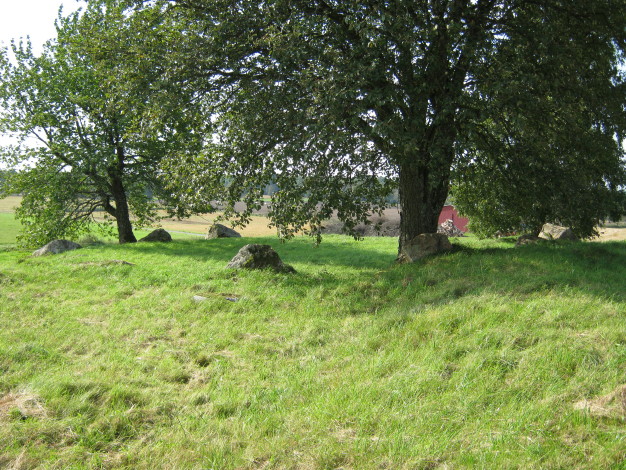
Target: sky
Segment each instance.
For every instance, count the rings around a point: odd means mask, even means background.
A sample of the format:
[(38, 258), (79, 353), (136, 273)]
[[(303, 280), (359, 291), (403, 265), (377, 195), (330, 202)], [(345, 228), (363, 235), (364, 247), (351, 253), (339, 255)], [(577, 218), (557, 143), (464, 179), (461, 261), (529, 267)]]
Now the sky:
[[(0, 47), (9, 47), (12, 39), (30, 36), (34, 52), (39, 54), (43, 45), (47, 40), (57, 36), (54, 23), (58, 15), (58, 9), (62, 5), (64, 16), (78, 9), (83, 3), (78, 0), (0, 0)], [(0, 133), (0, 146), (15, 143), (12, 139)]]
[(83, 2), (76, 0), (0, 0), (0, 41), (3, 47), (10, 45), (10, 39), (30, 36), (35, 51), (39, 52), (44, 42), (49, 39), (56, 36), (54, 22), (57, 17), (59, 7), (63, 5), (64, 14), (68, 14), (79, 8)]

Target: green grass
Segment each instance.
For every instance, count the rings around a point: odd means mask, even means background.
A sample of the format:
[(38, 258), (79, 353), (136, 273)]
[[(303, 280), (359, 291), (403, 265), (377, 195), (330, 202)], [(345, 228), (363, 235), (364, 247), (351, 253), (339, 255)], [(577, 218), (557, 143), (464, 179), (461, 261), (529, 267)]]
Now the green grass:
[[(103, 245), (38, 259), (18, 251), (0, 252), (0, 467), (45, 468), (317, 469), (508, 468), (624, 468), (626, 460), (626, 425), (623, 404), (611, 395), (626, 383), (626, 243), (546, 244), (513, 248), (511, 241), (481, 242), (472, 238), (458, 239), (454, 253), (403, 266), (393, 265), (397, 240), (377, 237), (358, 242), (342, 236), (328, 236), (318, 249), (305, 237), (282, 245), (271, 239), (178, 240), (170, 244)], [(227, 270), (224, 266), (244, 243), (268, 242), (299, 272), (294, 275)], [(208, 297), (205, 302), (194, 302), (193, 295)], [(586, 399), (590, 407), (576, 406)]]
[[(14, 249), (17, 240), (17, 236), (22, 225), (14, 218), (14, 214), (9, 212), (0, 212), (0, 250), (9, 250)], [(108, 243), (116, 243), (116, 236), (105, 236), (95, 233), (92, 238)], [(192, 235), (173, 233), (172, 235), (174, 239), (183, 240), (196, 239), (197, 237)], [(138, 239), (145, 236), (150, 233), (151, 229), (145, 230), (135, 230), (135, 234)]]
[(19, 230), (20, 226), (19, 222), (14, 219), (13, 213), (0, 213), (0, 247), (15, 244), (17, 234)]

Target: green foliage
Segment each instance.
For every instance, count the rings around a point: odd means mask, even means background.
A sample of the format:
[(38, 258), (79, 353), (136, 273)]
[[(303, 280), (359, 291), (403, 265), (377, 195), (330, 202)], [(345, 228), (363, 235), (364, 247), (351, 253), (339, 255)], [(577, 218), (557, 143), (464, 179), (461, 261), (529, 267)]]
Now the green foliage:
[[(620, 144), (626, 129), (626, 118), (623, 105), (626, 101), (626, 86), (624, 71), (618, 70), (615, 44), (602, 40), (612, 27), (610, 15), (603, 13), (592, 22), (593, 36), (577, 21), (555, 9), (544, 24), (537, 23), (534, 15), (539, 6), (530, 5), (523, 9), (518, 20), (537, 32), (531, 36), (526, 29), (511, 30), (509, 43), (500, 49), (491, 63), (478, 70), (477, 77), (484, 86), (485, 111), (464, 136), (464, 152), (455, 168), (453, 194), (456, 207), (470, 218), (472, 231), (489, 237), (499, 231), (538, 231), (545, 222), (553, 222), (569, 226), (581, 237), (592, 236), (599, 221), (624, 214), (624, 150)], [(565, 11), (577, 9), (577, 4), (572, 4)], [(558, 53), (556, 58), (543, 56)]]
[(20, 206), (15, 209), (15, 217), (21, 225), (20, 233), (17, 237), (18, 244), (22, 246), (41, 246), (54, 239), (65, 238), (75, 239), (81, 234), (87, 233), (94, 229), (110, 233), (110, 227), (106, 224), (97, 224), (91, 219), (98, 206), (94, 202), (83, 196), (83, 191), (87, 191), (87, 187), (83, 182), (83, 177), (73, 172), (59, 172), (51, 171), (41, 162), (37, 167), (14, 173), (6, 183), (6, 187), (12, 192), (24, 194)]
[(48, 41), (40, 57), (34, 54), (28, 41), (13, 45), (11, 53), (5, 49), (0, 56), (0, 107), (0, 126), (3, 131), (12, 133), (22, 139), (21, 146), (5, 149), (2, 162), (18, 172), (4, 183), (3, 194), (22, 193), (25, 202), (16, 214), (26, 229), (21, 238), (22, 243), (31, 245), (62, 236), (71, 237), (93, 223), (92, 213), (102, 209), (117, 222), (120, 242), (134, 241), (129, 217), (139, 227), (155, 219), (157, 206), (165, 205), (171, 214), (187, 215), (200, 207), (186, 204), (164, 187), (163, 172), (157, 167), (162, 158), (196, 151), (200, 148), (202, 127), (198, 110), (192, 107), (190, 94), (177, 87), (175, 94), (165, 79), (166, 71), (161, 61), (161, 53), (177, 33), (148, 10), (129, 17), (114, 1), (105, 8), (91, 5), (85, 10), (57, 20), (58, 40)]
[[(228, 270), (225, 266), (242, 245), (267, 239), (177, 240), (168, 244), (104, 245), (43, 258), (30, 258), (26, 252), (0, 252), (0, 404), (0, 436), (0, 466), (12, 467), (15, 461), (30, 468), (261, 468), (432, 468), (619, 468), (624, 459), (624, 413), (618, 393), (626, 383), (626, 334), (622, 325), (626, 309), (626, 243), (552, 243), (514, 248), (511, 240), (481, 241), (468, 237), (455, 241), (455, 252), (411, 265), (394, 265), (396, 241), (382, 236), (357, 243), (347, 237), (330, 236), (315, 250), (308, 238), (274, 246), (283, 260), (298, 269), (295, 275)], [(193, 295), (207, 298), (195, 303)]]
[[(286, 236), (310, 222), (314, 226), (335, 209), (350, 229), (369, 210), (382, 208), (393, 186), (398, 186), (402, 212), (401, 241), (436, 228), (437, 217), (447, 197), (452, 171), (456, 174), (458, 196), (464, 207), (494, 205), (518, 214), (528, 225), (540, 218), (538, 208), (555, 207), (561, 220), (571, 222), (582, 235), (611, 209), (624, 209), (613, 201), (622, 180), (624, 151), (614, 138), (624, 133), (624, 85), (617, 68), (626, 44), (626, 3), (604, 0), (563, 2), (554, 0), (535, 2), (498, 1), (448, 2), (434, 0), (418, 3), (400, 0), (388, 2), (308, 1), (233, 2), (183, 0), (162, 3), (162, 9), (188, 28), (186, 56), (177, 50), (178, 72), (206, 95), (216, 136), (201, 156), (166, 161), (188, 198), (207, 193), (233, 207), (242, 197), (252, 209), (259, 203), (262, 188), (274, 178), (281, 190), (273, 195), (271, 219)], [(503, 198), (494, 203), (488, 174), (496, 169), (498, 195), (510, 176), (512, 191), (538, 186), (550, 196), (533, 204), (531, 195), (523, 195), (524, 202)], [(204, 51), (200, 60), (190, 51)], [(224, 193), (225, 174), (231, 179)]]

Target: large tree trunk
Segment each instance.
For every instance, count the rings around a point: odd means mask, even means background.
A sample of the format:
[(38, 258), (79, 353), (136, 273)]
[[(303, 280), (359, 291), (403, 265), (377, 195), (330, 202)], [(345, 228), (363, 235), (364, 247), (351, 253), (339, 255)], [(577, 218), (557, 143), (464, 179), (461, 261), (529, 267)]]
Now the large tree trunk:
[(401, 254), (404, 246), (415, 237), (423, 233), (436, 233), (438, 225), (438, 219), (448, 194), (449, 188), (449, 167), (441, 167), (435, 173), (424, 164), (408, 163), (399, 167), (400, 232), (398, 253)]
[(118, 240), (120, 244), (129, 243), (133, 243), (137, 241), (132, 228), (128, 203), (126, 195), (121, 178), (117, 177), (113, 177), (111, 183), (112, 192), (115, 203), (115, 214), (114, 216), (116, 220), (118, 233)]

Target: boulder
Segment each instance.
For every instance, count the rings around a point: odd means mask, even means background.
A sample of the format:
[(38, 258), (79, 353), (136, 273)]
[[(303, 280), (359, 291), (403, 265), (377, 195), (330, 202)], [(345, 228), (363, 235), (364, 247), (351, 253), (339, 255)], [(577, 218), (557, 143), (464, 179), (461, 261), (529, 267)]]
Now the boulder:
[(32, 256), (41, 256), (51, 254), (57, 254), (73, 250), (82, 248), (82, 246), (77, 243), (70, 241), (62, 239), (58, 239), (50, 242), (44, 246), (37, 250), (33, 252)]
[(532, 244), (536, 244), (541, 239), (537, 236), (533, 234), (524, 234), (519, 237), (516, 242), (515, 246), (520, 246)]
[(221, 224), (215, 223), (208, 230), (205, 239), (225, 238), (229, 238), (242, 237), (239, 233), (232, 229)]
[(449, 237), (463, 237), (464, 233), (457, 227), (455, 225), (452, 219), (448, 219), (438, 226), (437, 233), (443, 234)]
[(288, 273), (295, 273), (295, 269), (292, 267), (283, 263), (278, 254), (274, 251), (270, 245), (252, 244), (248, 244), (241, 248), (227, 266), (228, 268), (239, 269), (266, 269), (270, 268), (277, 272)]
[(427, 256), (452, 250), (452, 246), (446, 235), (439, 233), (427, 233), (425, 234), (420, 234), (408, 242), (402, 249), (402, 251), (398, 258), (398, 262), (414, 262)]
[(143, 242), (172, 242), (172, 237), (166, 230), (162, 229), (156, 229), (145, 237), (144, 237), (138, 241)]
[(539, 238), (550, 240), (570, 240), (575, 241), (579, 238), (576, 237), (571, 229), (553, 224), (546, 223), (542, 228)]

